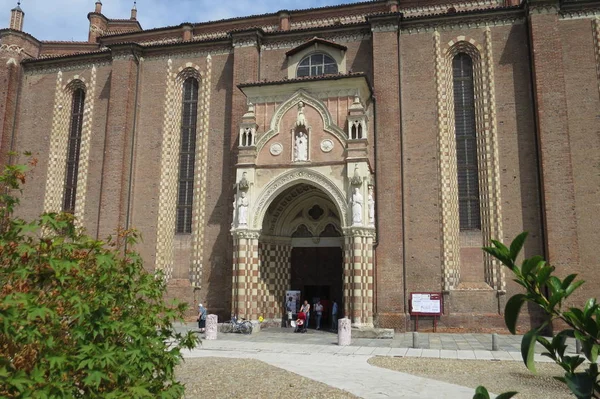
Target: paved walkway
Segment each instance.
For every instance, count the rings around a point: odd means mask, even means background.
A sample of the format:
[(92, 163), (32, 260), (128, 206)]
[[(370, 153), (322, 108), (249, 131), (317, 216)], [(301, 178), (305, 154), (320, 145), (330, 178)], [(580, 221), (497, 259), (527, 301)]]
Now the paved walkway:
[[(491, 334), (419, 334), (421, 348), (412, 348), (412, 333), (399, 334), (393, 339), (354, 339), (351, 346), (341, 347), (337, 345), (337, 335), (329, 332), (310, 330), (305, 334), (294, 334), (291, 329), (273, 328), (251, 335), (220, 333), (216, 341), (203, 340), (201, 347), (186, 353), (185, 357), (213, 357), (252, 358), (346, 391), (363, 398), (473, 398), (474, 390), (470, 388), (372, 366), (366, 362), (373, 356), (409, 357), (501, 361), (523, 361), (519, 352), (521, 336), (500, 335), (500, 351), (491, 351)], [(195, 325), (178, 326), (178, 330), (196, 330)], [(536, 361), (551, 362), (548, 358), (536, 354)], [(574, 342), (571, 343), (570, 351), (574, 352)]]

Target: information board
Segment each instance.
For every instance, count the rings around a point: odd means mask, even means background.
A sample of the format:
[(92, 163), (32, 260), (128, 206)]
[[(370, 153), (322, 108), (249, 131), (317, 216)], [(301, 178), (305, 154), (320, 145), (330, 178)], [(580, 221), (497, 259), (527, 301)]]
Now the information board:
[(443, 310), (442, 309), (442, 293), (422, 292), (414, 292), (410, 294), (410, 313), (413, 315), (441, 315)]

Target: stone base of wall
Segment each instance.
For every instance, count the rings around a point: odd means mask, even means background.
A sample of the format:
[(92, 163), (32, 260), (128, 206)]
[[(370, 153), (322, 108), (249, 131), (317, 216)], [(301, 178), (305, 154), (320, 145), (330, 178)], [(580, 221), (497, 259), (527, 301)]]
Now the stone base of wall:
[(375, 328), (393, 329), (400, 332), (406, 331), (408, 327), (409, 315), (404, 313), (388, 312), (380, 312), (375, 314), (374, 322)]
[[(179, 301), (186, 302), (188, 303), (188, 309), (185, 314), (186, 321), (188, 317), (192, 318), (198, 314), (197, 305), (198, 307), (198, 301), (195, 297), (194, 289), (188, 279), (170, 279), (167, 284), (167, 289), (165, 299), (168, 303), (175, 299)], [(209, 308), (209, 313), (214, 313), (210, 310)]]
[(490, 289), (484, 290), (451, 290), (448, 295), (445, 295), (444, 308), (444, 314), (447, 315), (449, 314), (464, 313), (486, 314), (499, 313), (499, 306), (503, 311), (504, 305), (498, 302), (502, 296), (498, 295), (497, 291)]

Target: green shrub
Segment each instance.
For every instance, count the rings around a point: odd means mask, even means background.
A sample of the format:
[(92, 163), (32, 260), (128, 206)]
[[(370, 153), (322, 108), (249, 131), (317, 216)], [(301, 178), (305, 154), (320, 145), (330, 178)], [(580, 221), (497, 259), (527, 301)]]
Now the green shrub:
[[(516, 333), (517, 320), (523, 304), (527, 302), (537, 305), (548, 315), (547, 320), (540, 327), (534, 328), (525, 334), (522, 340), (521, 349), (523, 360), (528, 369), (535, 373), (534, 351), (536, 342), (542, 345), (546, 350), (542, 355), (552, 359), (565, 370), (564, 376), (556, 378), (566, 384), (576, 398), (584, 399), (600, 397), (599, 372), (597, 363), (600, 346), (600, 309), (595, 298), (589, 299), (583, 308), (572, 307), (563, 311), (563, 301), (585, 282), (576, 280), (576, 274), (572, 274), (563, 279), (553, 276), (555, 268), (547, 263), (540, 255), (524, 260), (519, 268), (516, 261), (528, 234), (522, 232), (508, 247), (497, 241), (493, 241), (493, 247), (484, 248), (484, 250), (502, 262), (515, 276), (514, 281), (523, 287), (525, 292), (511, 297), (506, 304), (504, 317), (507, 327), (512, 334)], [(568, 337), (577, 339), (581, 344), (585, 358), (578, 355), (566, 355), (566, 341)], [(549, 339), (540, 334), (552, 323), (558, 320), (569, 326)], [(489, 395), (485, 388), (479, 387), (473, 399), (488, 399)], [(504, 393), (502, 398), (511, 398), (516, 392)], [(587, 358), (589, 362), (583, 371), (579, 370)], [(544, 294), (547, 288), (549, 294)]]
[(174, 379), (174, 368), (182, 360), (182, 350), (194, 348), (198, 341), (191, 333), (183, 335), (174, 332), (173, 323), (183, 317), (186, 304), (167, 305), (163, 299), (166, 287), (161, 273), (151, 274), (145, 271), (141, 257), (131, 249), (139, 237), (135, 231), (122, 231), (106, 243), (89, 238), (75, 227), (73, 217), (68, 214), (45, 214), (30, 223), (11, 216), (18, 199), (14, 194), (25, 180), (26, 165), (8, 166), (0, 177), (0, 185), (5, 187), (0, 202), (0, 397), (15, 398), (181, 398), (185, 388)]

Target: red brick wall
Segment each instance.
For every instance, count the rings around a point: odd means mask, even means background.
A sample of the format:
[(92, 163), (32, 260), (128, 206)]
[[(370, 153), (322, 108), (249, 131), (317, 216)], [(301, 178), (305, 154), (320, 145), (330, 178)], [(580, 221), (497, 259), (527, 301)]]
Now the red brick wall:
[(386, 314), (380, 322), (395, 328), (403, 328), (404, 300), (402, 289), (404, 283), (402, 272), (403, 265), (402, 242), (402, 216), (401, 199), (403, 194), (401, 190), (402, 181), (400, 135), (399, 120), (400, 122), (398, 75), (398, 47), (397, 32), (373, 32), (373, 82), (377, 103), (376, 139), (376, 170), (377, 176), (376, 185), (377, 211), (379, 216), (378, 229), (378, 245), (376, 249), (376, 312)]

